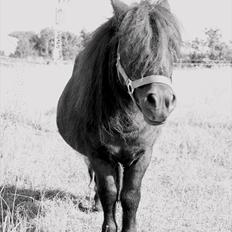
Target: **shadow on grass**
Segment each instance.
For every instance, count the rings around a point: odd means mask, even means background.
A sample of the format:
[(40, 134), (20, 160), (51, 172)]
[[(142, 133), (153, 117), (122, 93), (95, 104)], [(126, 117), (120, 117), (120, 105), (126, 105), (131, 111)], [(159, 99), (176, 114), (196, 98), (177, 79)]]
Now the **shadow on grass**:
[(92, 211), (92, 202), (89, 197), (77, 196), (70, 193), (57, 190), (46, 190), (44, 191), (20, 188), (16, 188), (15, 186), (0, 186), (0, 225), (6, 217), (10, 215), (12, 221), (16, 220), (20, 217), (28, 220), (36, 218), (39, 215), (44, 216), (46, 212), (43, 208), (42, 202), (46, 200), (66, 200), (72, 203), (78, 207), (80, 211), (88, 213)]

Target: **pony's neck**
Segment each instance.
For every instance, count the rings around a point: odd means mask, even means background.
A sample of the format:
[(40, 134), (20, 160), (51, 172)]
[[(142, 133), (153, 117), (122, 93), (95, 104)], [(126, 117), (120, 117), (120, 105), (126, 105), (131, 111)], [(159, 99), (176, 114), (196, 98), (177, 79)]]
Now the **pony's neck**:
[[(114, 21), (111, 19), (96, 31), (83, 52), (83, 57), (81, 66), (83, 71), (80, 76), (81, 76), (82, 85), (86, 87), (82, 93), (80, 101), (82, 113), (86, 117), (82, 121), (82, 125), (84, 120), (86, 125), (95, 131), (97, 130), (100, 135), (105, 134), (105, 132), (112, 133), (116, 132), (123, 136), (124, 129), (131, 126), (133, 121), (132, 119), (133, 103), (124, 84), (119, 78), (117, 74), (116, 64), (117, 54), (117, 45), (118, 43), (116, 35), (116, 26), (114, 26)], [(86, 65), (88, 65), (88, 69), (87, 71)]]

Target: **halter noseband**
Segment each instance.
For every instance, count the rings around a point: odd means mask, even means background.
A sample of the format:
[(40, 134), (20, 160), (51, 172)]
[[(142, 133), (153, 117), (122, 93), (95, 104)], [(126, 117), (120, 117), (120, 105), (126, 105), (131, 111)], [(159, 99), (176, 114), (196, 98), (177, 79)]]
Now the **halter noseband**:
[(118, 75), (118, 77), (120, 73), (126, 84), (128, 92), (134, 102), (135, 102), (135, 100), (133, 94), (135, 89), (141, 86), (153, 83), (160, 83), (166, 85), (168, 85), (172, 90), (172, 84), (171, 79), (166, 76), (160, 75), (152, 75), (146, 76), (134, 81), (129, 78), (126, 73), (120, 62), (119, 46), (118, 45), (117, 54), (117, 60), (116, 64)]

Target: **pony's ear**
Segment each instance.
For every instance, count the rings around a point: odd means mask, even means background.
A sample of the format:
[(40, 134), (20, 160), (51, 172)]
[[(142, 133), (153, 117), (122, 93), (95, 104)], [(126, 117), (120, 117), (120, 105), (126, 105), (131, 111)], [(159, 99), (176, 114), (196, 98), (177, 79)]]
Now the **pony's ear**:
[(170, 6), (168, 0), (159, 0), (157, 3), (158, 5), (169, 10), (170, 10)]
[(129, 6), (125, 3), (119, 0), (111, 0), (111, 2), (114, 12), (115, 15), (117, 20), (120, 21), (125, 14), (129, 9)]

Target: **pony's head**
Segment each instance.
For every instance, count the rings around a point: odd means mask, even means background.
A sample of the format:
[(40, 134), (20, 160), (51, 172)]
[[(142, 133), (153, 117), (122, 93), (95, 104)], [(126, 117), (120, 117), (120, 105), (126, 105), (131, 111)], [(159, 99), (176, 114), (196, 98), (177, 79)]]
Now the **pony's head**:
[(122, 84), (127, 85), (128, 91), (134, 101), (138, 106), (143, 114), (144, 118), (149, 124), (154, 125), (162, 124), (173, 110), (176, 102), (176, 97), (171, 84), (173, 65), (174, 60), (179, 51), (181, 37), (175, 17), (171, 14), (169, 6), (166, 0), (153, 3), (147, 0), (142, 1), (137, 5), (129, 6), (119, 0), (111, 0), (114, 11), (117, 28), (118, 39), (117, 54), (117, 67), (118, 75)]

